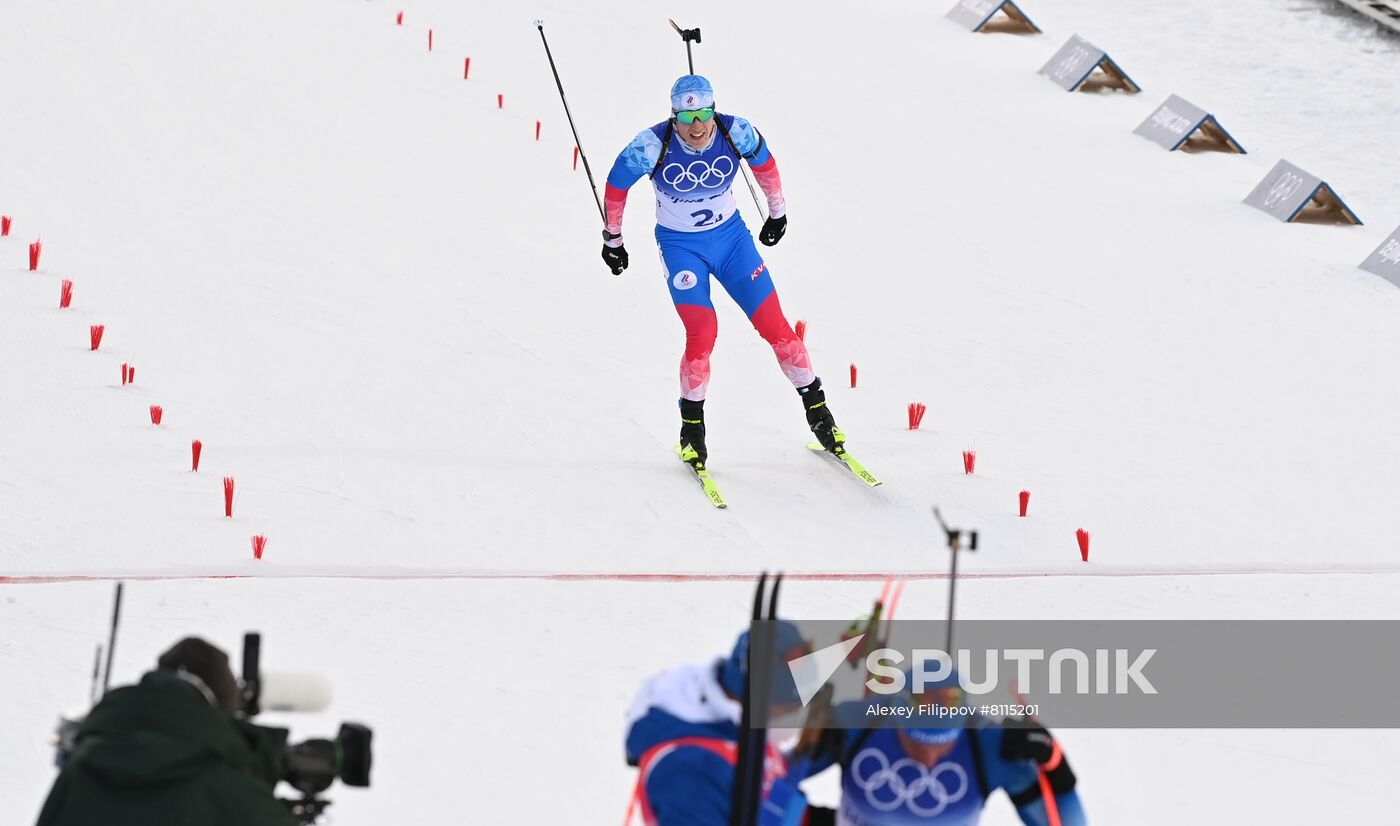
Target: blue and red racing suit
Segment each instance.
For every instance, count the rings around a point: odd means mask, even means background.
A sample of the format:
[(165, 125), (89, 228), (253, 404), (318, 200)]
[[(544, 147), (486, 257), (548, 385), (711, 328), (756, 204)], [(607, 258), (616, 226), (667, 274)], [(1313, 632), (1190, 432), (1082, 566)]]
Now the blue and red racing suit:
[[(930, 767), (911, 758), (901, 744), (896, 729), (846, 730), (844, 753), (839, 761), (842, 774), (842, 796), (836, 819), (838, 826), (977, 826), (985, 801), (998, 789), (1006, 790), (1022, 822), (1028, 826), (1084, 826), (1086, 819), (1079, 797), (1073, 789), (1054, 793), (1054, 817), (1048, 812), (1041, 790), (1035, 762), (1005, 759), (999, 754), (1004, 728), (986, 726), (963, 728), (951, 752)], [(818, 765), (813, 775), (826, 766)]]
[[(686, 345), (680, 368), (681, 397), (695, 401), (704, 399), (710, 375), (710, 358), (717, 332), (716, 316), (710, 296), (710, 275), (714, 276), (772, 348), (784, 373), (795, 387), (804, 387), (816, 380), (807, 350), (784, 317), (770, 273), (736, 207), (731, 187), (742, 161), (747, 161), (766, 197), (771, 216), (782, 217), (786, 209), (776, 162), (761, 135), (744, 118), (716, 113), (717, 123), (708, 145), (702, 149), (691, 148), (665, 121), (639, 133), (619, 154), (608, 176), (605, 191), (606, 229), (619, 236), (628, 189), (644, 175), (652, 175), (657, 207), (656, 236), (670, 295), (686, 330)], [(665, 147), (664, 162), (657, 168)]]
[[(647, 680), (640, 689), (629, 712), (625, 746), (628, 764), (639, 767), (637, 784), (627, 820), (630, 826), (632, 812), (638, 809), (646, 826), (728, 826), (741, 714), (740, 704), (726, 695), (717, 678), (720, 661), (675, 668)], [(765, 755), (764, 790), (765, 797), (775, 780), (786, 772), (786, 761), (771, 742)]]

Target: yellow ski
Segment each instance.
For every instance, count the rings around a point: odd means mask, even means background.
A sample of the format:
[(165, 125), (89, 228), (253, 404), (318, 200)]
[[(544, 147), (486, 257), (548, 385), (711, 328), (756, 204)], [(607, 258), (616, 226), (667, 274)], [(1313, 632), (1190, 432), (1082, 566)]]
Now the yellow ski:
[(843, 449), (839, 455), (826, 450), (820, 443), (814, 441), (807, 444), (808, 448), (818, 453), (824, 454), (841, 463), (857, 477), (869, 487), (879, 486), (883, 483), (872, 474), (858, 461)]
[(674, 449), (676, 454), (691, 470), (699, 481), (706, 496), (716, 508), (725, 509), (727, 505), (718, 488), (703, 464), (696, 461), (690, 461), (697, 456), (691, 451), (688, 459), (680, 445), (676, 445)]

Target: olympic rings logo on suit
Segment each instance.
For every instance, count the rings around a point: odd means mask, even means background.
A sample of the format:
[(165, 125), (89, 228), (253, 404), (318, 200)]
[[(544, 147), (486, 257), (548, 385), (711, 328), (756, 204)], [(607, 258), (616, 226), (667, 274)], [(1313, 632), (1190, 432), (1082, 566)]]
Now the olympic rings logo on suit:
[(727, 155), (721, 155), (711, 164), (702, 159), (693, 161), (687, 165), (676, 162), (665, 165), (660, 174), (661, 180), (678, 192), (690, 192), (699, 187), (714, 189), (724, 186), (736, 170), (735, 160)]
[[(914, 813), (924, 817), (933, 817), (943, 812), (949, 805), (962, 799), (970, 789), (969, 778), (961, 765), (953, 762), (936, 764), (931, 770), (915, 760), (905, 757), (891, 764), (883, 752), (875, 748), (866, 748), (853, 760), (850, 767), (851, 779), (864, 793), (868, 803), (877, 810), (888, 813), (906, 805)], [(862, 768), (873, 762), (875, 769), (863, 775)], [(882, 791), (894, 796), (890, 799), (882, 799), (876, 796)], [(924, 803), (923, 799), (930, 799), (933, 804)]]

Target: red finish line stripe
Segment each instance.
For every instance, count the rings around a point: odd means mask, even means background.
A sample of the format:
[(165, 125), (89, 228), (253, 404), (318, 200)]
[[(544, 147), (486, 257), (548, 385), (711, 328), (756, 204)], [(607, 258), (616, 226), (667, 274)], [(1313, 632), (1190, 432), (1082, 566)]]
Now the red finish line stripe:
[[(322, 579), (380, 581), (431, 581), (435, 580), (597, 582), (661, 582), (676, 583), (750, 581), (756, 576), (755, 572), (688, 573), (684, 572), (537, 572), (482, 571), (434, 572), (331, 572), (302, 571), (273, 574), (183, 574), (177, 573), (0, 575), (0, 585), (47, 584), (81, 582), (235, 580)], [(1162, 577), (1375, 574), (1400, 573), (1400, 566), (1359, 566), (1351, 568), (1249, 568), (1111, 569), (961, 572), (960, 578), (995, 580), (1041, 578)], [(907, 580), (946, 580), (949, 573), (928, 571), (848, 572), (808, 572), (785, 572), (785, 579), (799, 581), (859, 582), (895, 578)]]

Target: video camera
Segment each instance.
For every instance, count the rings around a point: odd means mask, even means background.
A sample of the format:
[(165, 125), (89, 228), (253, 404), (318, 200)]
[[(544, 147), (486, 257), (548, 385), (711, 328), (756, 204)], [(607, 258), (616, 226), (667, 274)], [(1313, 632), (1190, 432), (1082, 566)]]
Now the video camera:
[[(280, 778), (301, 793), (301, 799), (283, 801), (300, 823), (313, 824), (331, 802), (316, 796), (328, 788), (338, 778), (347, 786), (367, 788), (370, 784), (372, 730), (360, 723), (342, 723), (336, 739), (319, 738), (288, 745), (283, 752)], [(240, 690), (242, 705), (240, 716), (248, 721), (262, 712), (264, 703), (272, 710), (293, 711), (322, 710), (329, 702), (329, 689), (321, 681), (284, 678), (280, 683), (289, 690), (264, 695), (265, 684), (260, 667), (260, 634), (251, 632), (244, 635)]]
[[(302, 795), (297, 799), (279, 799), (300, 823), (313, 825), (332, 801), (317, 797), (338, 778), (347, 786), (368, 787), (370, 783), (372, 730), (365, 725), (347, 722), (342, 724), (335, 739), (311, 739), (286, 746), (281, 756), (279, 779), (288, 783)], [(260, 668), (261, 635), (250, 631), (243, 636), (242, 675), (238, 682), (239, 706), (235, 718), (250, 721), (265, 710), (293, 712), (321, 711), (330, 704), (330, 683), (317, 675), (277, 673), (264, 674)], [(78, 748), (77, 735), (87, 714), (62, 714), (54, 739), (56, 767), (63, 769)], [(107, 691), (121, 608), (122, 586), (118, 583), (108, 646), (105, 674), (99, 682), (102, 649), (99, 645), (92, 677), (91, 701), (95, 705)]]

